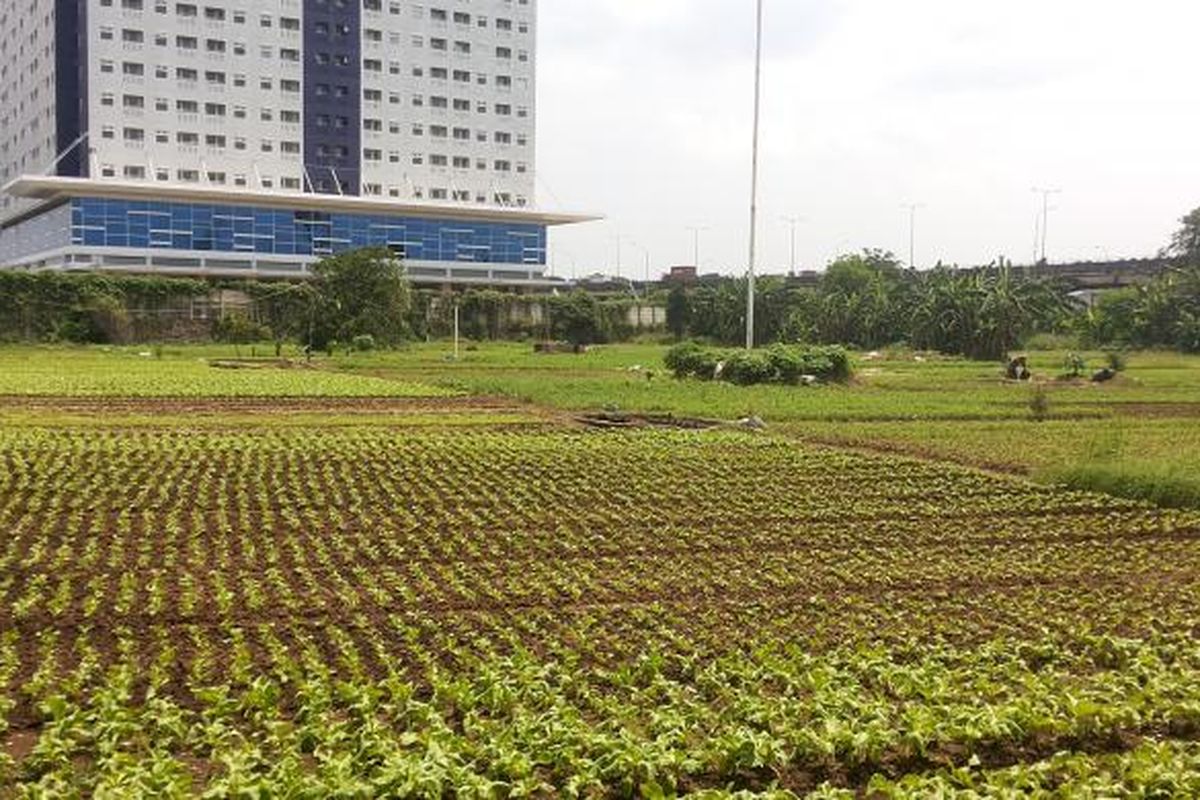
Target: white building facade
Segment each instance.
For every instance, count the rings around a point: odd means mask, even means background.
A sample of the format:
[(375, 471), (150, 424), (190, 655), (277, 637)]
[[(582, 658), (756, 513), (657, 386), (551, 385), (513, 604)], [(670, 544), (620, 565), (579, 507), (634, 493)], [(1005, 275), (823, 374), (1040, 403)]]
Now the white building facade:
[(536, 28), (536, 0), (234, 0), (0, 0), (0, 178), (6, 187), (0, 225), (0, 265), (224, 273), (296, 274), (318, 257), (356, 247), (380, 244), (402, 255), (416, 279), (536, 282), (544, 276), (547, 226), (582, 221), (584, 216), (540, 214), (534, 204)]

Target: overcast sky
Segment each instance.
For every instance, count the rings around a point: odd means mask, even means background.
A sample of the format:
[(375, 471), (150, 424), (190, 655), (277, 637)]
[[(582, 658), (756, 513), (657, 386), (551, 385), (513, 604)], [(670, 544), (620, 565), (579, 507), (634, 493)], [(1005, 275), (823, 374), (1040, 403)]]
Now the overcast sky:
[[(821, 269), (836, 253), (868, 247), (888, 248), (908, 260), (908, 203), (918, 203), (916, 263), (986, 264), (1001, 254), (1022, 264), (1032, 259), (1039, 200), (1032, 186), (1062, 188), (1049, 218), (1049, 260), (1151, 255), (1166, 242), (1178, 218), (1200, 202), (1200, 0), (766, 0), (760, 239), (764, 272), (787, 271), (789, 257), (788, 215), (806, 218), (797, 228), (799, 269)], [(642, 278), (647, 249), (655, 272), (693, 261), (691, 225), (708, 228), (700, 235), (703, 270), (744, 271), (746, 262), (753, 62), (753, 0), (540, 0), (538, 202), (547, 209), (595, 211), (608, 220), (552, 233), (550, 259), (557, 275), (615, 269), (619, 234), (624, 274)]]

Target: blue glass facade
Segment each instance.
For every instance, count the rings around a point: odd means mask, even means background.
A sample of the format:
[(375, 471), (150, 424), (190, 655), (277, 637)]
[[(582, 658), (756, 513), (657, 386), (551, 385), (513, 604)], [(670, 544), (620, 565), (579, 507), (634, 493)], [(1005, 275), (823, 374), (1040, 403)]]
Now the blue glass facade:
[(306, 190), (317, 193), (359, 195), (360, 191), (361, 162), (362, 40), (360, 0), (304, 0), (304, 154), (306, 173)]
[(304, 256), (321, 256), (369, 246), (386, 246), (410, 260), (463, 263), (544, 265), (546, 257), (546, 229), (544, 225), (357, 214), (220, 205), (93, 198), (78, 198), (71, 200), (71, 232), (74, 245)]
[(87, 143), (79, 139), (88, 129), (88, 24), (86, 0), (55, 0), (56, 43), (55, 53), (56, 131), (57, 150), (61, 158), (57, 167), (57, 174), (74, 177), (87, 177), (89, 170)]

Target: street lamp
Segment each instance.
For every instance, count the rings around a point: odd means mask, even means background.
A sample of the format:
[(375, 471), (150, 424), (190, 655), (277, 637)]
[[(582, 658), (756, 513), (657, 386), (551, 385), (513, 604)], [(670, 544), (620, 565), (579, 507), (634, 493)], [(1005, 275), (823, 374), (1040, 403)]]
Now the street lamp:
[(616, 277), (620, 278), (622, 274), (622, 238), (620, 233), (612, 235), (615, 240), (616, 248)]
[(1043, 202), (1041, 225), (1041, 263), (1047, 263), (1047, 245), (1048, 217), (1050, 209), (1049, 200), (1051, 196), (1062, 192), (1062, 189), (1055, 189), (1034, 187), (1030, 190), (1036, 194), (1041, 194)]
[(642, 252), (644, 257), (644, 283), (648, 286), (650, 282), (651, 253), (649, 249), (636, 241), (631, 241), (628, 243)]
[(750, 212), (750, 238), (749, 247), (746, 326), (746, 350), (752, 350), (755, 342), (754, 329), (755, 303), (755, 272), (756, 268), (758, 177), (759, 151), (759, 138), (761, 103), (762, 48), (763, 38), (763, 0), (756, 0), (756, 33), (752, 156)]
[(781, 219), (790, 225), (790, 273), (795, 274), (797, 264), (796, 255), (796, 229), (799, 222), (804, 221), (804, 217), (794, 216), (785, 216)]
[(915, 242), (916, 220), (916, 213), (919, 209), (924, 208), (924, 204), (916, 203), (909, 203), (901, 207), (908, 210), (910, 215), (909, 258), (909, 268), (915, 271)]
[(686, 229), (693, 233), (694, 257), (693, 266), (695, 266), (698, 273), (700, 270), (700, 234), (711, 229), (706, 226), (700, 227), (694, 226), (690, 226)]

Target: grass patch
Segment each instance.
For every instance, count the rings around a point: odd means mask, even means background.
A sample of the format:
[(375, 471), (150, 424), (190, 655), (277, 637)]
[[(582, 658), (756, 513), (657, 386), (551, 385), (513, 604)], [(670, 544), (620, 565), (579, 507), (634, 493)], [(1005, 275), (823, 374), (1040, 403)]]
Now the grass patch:
[(1045, 470), (1038, 476), (1043, 480), (1077, 490), (1099, 492), (1123, 498), (1145, 501), (1161, 507), (1174, 508), (1200, 508), (1200, 475), (1193, 469), (1177, 464), (1127, 462), (1123, 463), (1083, 463)]

